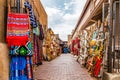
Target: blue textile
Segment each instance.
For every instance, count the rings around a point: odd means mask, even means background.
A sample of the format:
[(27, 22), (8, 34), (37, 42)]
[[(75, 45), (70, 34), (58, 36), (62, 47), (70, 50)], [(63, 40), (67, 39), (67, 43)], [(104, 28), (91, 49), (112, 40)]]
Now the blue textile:
[[(20, 57), (16, 56), (12, 56), (11, 58), (10, 67), (10, 80), (33, 80), (33, 78), (29, 78), (29, 76), (33, 76), (28, 74), (29, 73), (30, 73), (32, 74), (31, 70), (30, 72), (29, 71), (29, 70), (32, 65), (32, 59), (30, 56), (28, 61), (27, 59), (26, 61), (26, 57), (24, 57), (18, 56)], [(30, 66), (27, 66), (27, 64), (30, 64)], [(32, 68), (31, 69), (32, 71)]]
[(26, 61), (25, 57), (21, 57), (13, 56), (11, 57), (10, 68), (10, 80), (29, 80), (27, 78), (25, 68), (26, 70)]
[(33, 10), (31, 5), (27, 0), (24, 4), (25, 7), (29, 9), (29, 11), (30, 23), (33, 28), (36, 28), (38, 26), (36, 20)]
[(64, 53), (68, 53), (68, 48), (65, 47), (63, 50), (64, 50)]

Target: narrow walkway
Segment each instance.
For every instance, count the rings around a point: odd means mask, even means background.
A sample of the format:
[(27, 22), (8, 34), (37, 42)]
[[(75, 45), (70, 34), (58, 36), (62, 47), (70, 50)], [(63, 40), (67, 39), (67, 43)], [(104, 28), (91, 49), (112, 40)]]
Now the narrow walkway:
[(41, 64), (39, 67), (38, 66), (34, 73), (34, 78), (37, 80), (93, 80), (88, 73), (86, 69), (81, 67), (79, 63), (76, 62), (74, 57), (70, 54), (63, 54), (59, 57), (58, 57), (50, 62), (44, 62), (42, 66)]

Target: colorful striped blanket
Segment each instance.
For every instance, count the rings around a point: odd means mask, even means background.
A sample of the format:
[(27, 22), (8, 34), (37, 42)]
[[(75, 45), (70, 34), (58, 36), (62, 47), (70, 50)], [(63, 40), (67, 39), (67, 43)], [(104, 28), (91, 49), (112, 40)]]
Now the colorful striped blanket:
[(7, 40), (8, 46), (18, 46), (25, 45), (27, 43), (28, 39), (28, 34), (29, 22), (29, 18), (27, 17), (30, 17), (26, 14), (11, 13), (8, 14), (7, 30), (7, 38), (6, 36)]

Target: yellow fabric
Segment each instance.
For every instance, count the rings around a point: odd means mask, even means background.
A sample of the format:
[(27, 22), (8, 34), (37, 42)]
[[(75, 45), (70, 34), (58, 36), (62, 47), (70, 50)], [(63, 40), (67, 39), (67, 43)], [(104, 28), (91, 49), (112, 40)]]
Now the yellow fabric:
[(90, 43), (90, 46), (92, 46), (96, 45), (96, 40), (92, 40)]
[(93, 49), (91, 48), (89, 52), (89, 54), (93, 54)]

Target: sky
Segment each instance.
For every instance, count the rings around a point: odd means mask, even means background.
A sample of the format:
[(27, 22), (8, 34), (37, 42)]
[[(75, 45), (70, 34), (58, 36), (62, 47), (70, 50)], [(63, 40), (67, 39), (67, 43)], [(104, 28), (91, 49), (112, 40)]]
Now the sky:
[(43, 6), (44, 7), (46, 12), (48, 16), (48, 28), (51, 28), (54, 32), (55, 34), (59, 34), (60, 39), (64, 41), (67, 41), (67, 37), (68, 39), (67, 35), (70, 34), (71, 34), (72, 31), (75, 27), (77, 23), (83, 9), (85, 4), (86, 0), (41, 0), (41, 2)]

